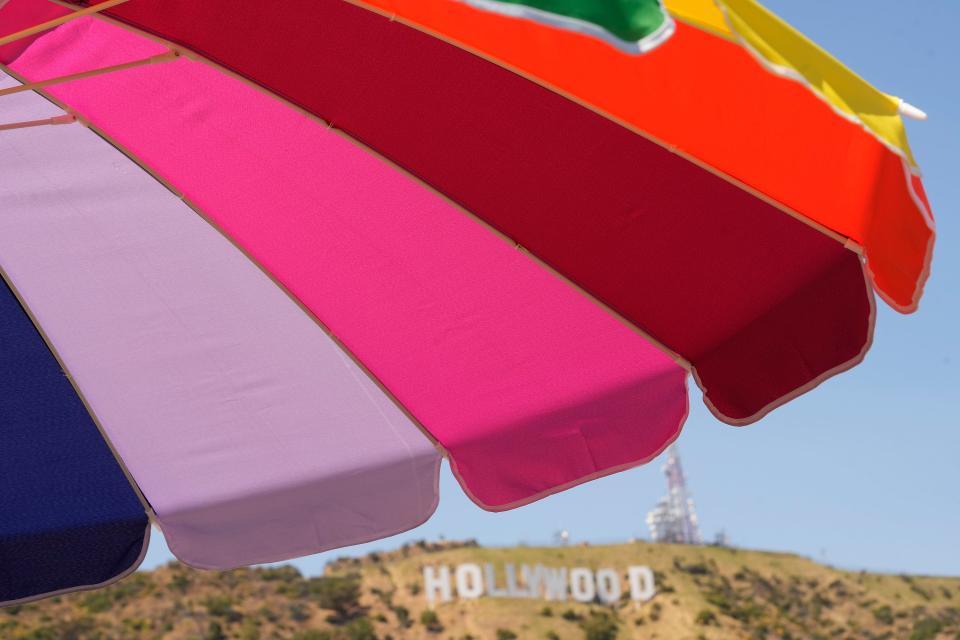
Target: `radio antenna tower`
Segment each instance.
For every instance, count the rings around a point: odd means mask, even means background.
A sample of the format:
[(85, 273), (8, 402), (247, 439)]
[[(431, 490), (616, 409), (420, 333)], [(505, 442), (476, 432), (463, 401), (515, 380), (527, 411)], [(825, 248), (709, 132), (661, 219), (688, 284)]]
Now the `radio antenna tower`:
[(646, 519), (653, 542), (687, 544), (702, 544), (702, 540), (692, 498), (688, 490), (676, 446), (671, 446), (663, 470), (667, 480), (668, 491), (666, 496), (660, 499), (654, 508), (648, 514)]

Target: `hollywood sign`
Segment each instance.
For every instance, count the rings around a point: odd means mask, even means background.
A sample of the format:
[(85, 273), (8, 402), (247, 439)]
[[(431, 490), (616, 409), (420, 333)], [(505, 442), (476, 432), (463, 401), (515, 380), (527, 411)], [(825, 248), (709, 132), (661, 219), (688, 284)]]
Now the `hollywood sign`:
[(588, 568), (552, 568), (538, 564), (533, 566), (504, 564), (501, 578), (497, 573), (493, 564), (464, 563), (456, 566), (452, 571), (450, 566), (424, 566), (423, 573), (425, 597), (432, 604), (451, 601), (456, 593), (458, 599), (474, 599), (482, 597), (542, 599), (564, 601), (569, 597), (578, 602), (592, 602), (598, 599), (602, 602), (611, 604), (619, 601), (626, 587), (632, 600), (640, 602), (651, 600), (655, 594), (654, 573), (647, 566), (629, 566), (626, 572), (624, 585), (618, 572), (606, 567), (595, 571)]

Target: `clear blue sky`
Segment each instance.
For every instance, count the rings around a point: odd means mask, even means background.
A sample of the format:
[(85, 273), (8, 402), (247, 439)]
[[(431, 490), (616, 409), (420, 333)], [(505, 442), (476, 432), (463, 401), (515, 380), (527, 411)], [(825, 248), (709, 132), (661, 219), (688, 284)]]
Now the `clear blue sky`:
[[(900, 317), (881, 304), (874, 347), (864, 363), (768, 416), (760, 424), (738, 429), (718, 423), (705, 411), (697, 388), (691, 388), (692, 413), (679, 443), (704, 532), (709, 537), (723, 527), (737, 546), (792, 551), (847, 568), (960, 576), (960, 425), (956, 405), (959, 398), (960, 247), (958, 243), (960, 195), (960, 0), (768, 0), (764, 2), (884, 91), (902, 97), (931, 114), (928, 123), (910, 123), (911, 142), (920, 161), (938, 225), (938, 240), (932, 276), (918, 313)], [(340, 555), (395, 547), (404, 541), (422, 538), (475, 538), (488, 545), (549, 542), (554, 531), (567, 527), (575, 540), (618, 541), (647, 533), (642, 518), (665, 489), (658, 462), (585, 485), (512, 512), (490, 515), (469, 502), (445, 467), (441, 483), (441, 505), (432, 520), (418, 529), (391, 539), (294, 561), (305, 573), (318, 574), (327, 560)], [(157, 534), (144, 567), (149, 568), (172, 558)]]

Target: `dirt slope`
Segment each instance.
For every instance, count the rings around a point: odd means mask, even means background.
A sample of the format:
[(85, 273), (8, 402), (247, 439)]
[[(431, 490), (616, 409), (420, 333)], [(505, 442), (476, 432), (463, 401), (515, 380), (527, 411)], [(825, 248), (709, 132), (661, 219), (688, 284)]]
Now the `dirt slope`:
[[(0, 640), (221, 639), (371, 640), (378, 639), (489, 640), (532, 639), (542, 640), (711, 639), (960, 639), (960, 579), (912, 577), (838, 571), (795, 555), (717, 548), (637, 543), (609, 546), (482, 548), (470, 543), (420, 543), (389, 552), (332, 563), (323, 578), (304, 578), (292, 567), (208, 573), (173, 564), (151, 572), (142, 572), (108, 589), (65, 596), (25, 606), (0, 609)], [(556, 567), (612, 568), (623, 574), (630, 565), (647, 565), (656, 572), (657, 594), (650, 602), (631, 602), (628, 592), (614, 605), (486, 597), (429, 605), (423, 591), (423, 565), (452, 567), (463, 563), (492, 564), (500, 571), (505, 564)]]

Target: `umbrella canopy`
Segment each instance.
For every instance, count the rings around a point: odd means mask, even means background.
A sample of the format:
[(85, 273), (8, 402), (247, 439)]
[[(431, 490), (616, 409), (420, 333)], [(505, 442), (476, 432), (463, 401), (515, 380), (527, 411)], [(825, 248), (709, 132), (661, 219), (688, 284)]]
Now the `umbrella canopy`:
[[(12, 601), (101, 582), (130, 570), (144, 544), (142, 510), (131, 520), (132, 489), (91, 421), (92, 416), (178, 558), (199, 567), (224, 568), (293, 557), (395, 534), (425, 521), (435, 509), (441, 455), (474, 501), (491, 511), (516, 507), (579, 483), (648, 461), (676, 439), (687, 413), (686, 374), (691, 372), (712, 411), (725, 422), (745, 424), (863, 359), (873, 334), (873, 288), (901, 312), (915, 310), (928, 269), (934, 230), (895, 99), (878, 92), (753, 1), (596, 2), (471, 0), (291, 1), (282, 8), (256, 3), (114, 0), (79, 11), (44, 0), (11, 0), (0, 10), (1, 60), (7, 72), (0, 87), (0, 161), (0, 269), (12, 289), (2, 310), (13, 341), (29, 334), (37, 367), (57, 373), (53, 351), (83, 398), (67, 385), (24, 390), (11, 433), (47, 391), (87, 417), (45, 423), (60, 446), (82, 437), (100, 444), (101, 456), (73, 460), (83, 481), (70, 487), (95, 502), (112, 463), (116, 510), (88, 516), (121, 535), (91, 534), (79, 509), (75, 549), (97, 544), (110, 559), (74, 571), (66, 561), (43, 582), (19, 584), (0, 598)], [(29, 569), (5, 560), (9, 552), (40, 559), (56, 521), (21, 517), (17, 493), (0, 509), (0, 576)], [(60, 513), (58, 494), (41, 491), (37, 509)], [(14, 389), (19, 361), (2, 355)], [(38, 457), (33, 468), (52, 469), (58, 463)], [(28, 331), (27, 311), (44, 334)]]

